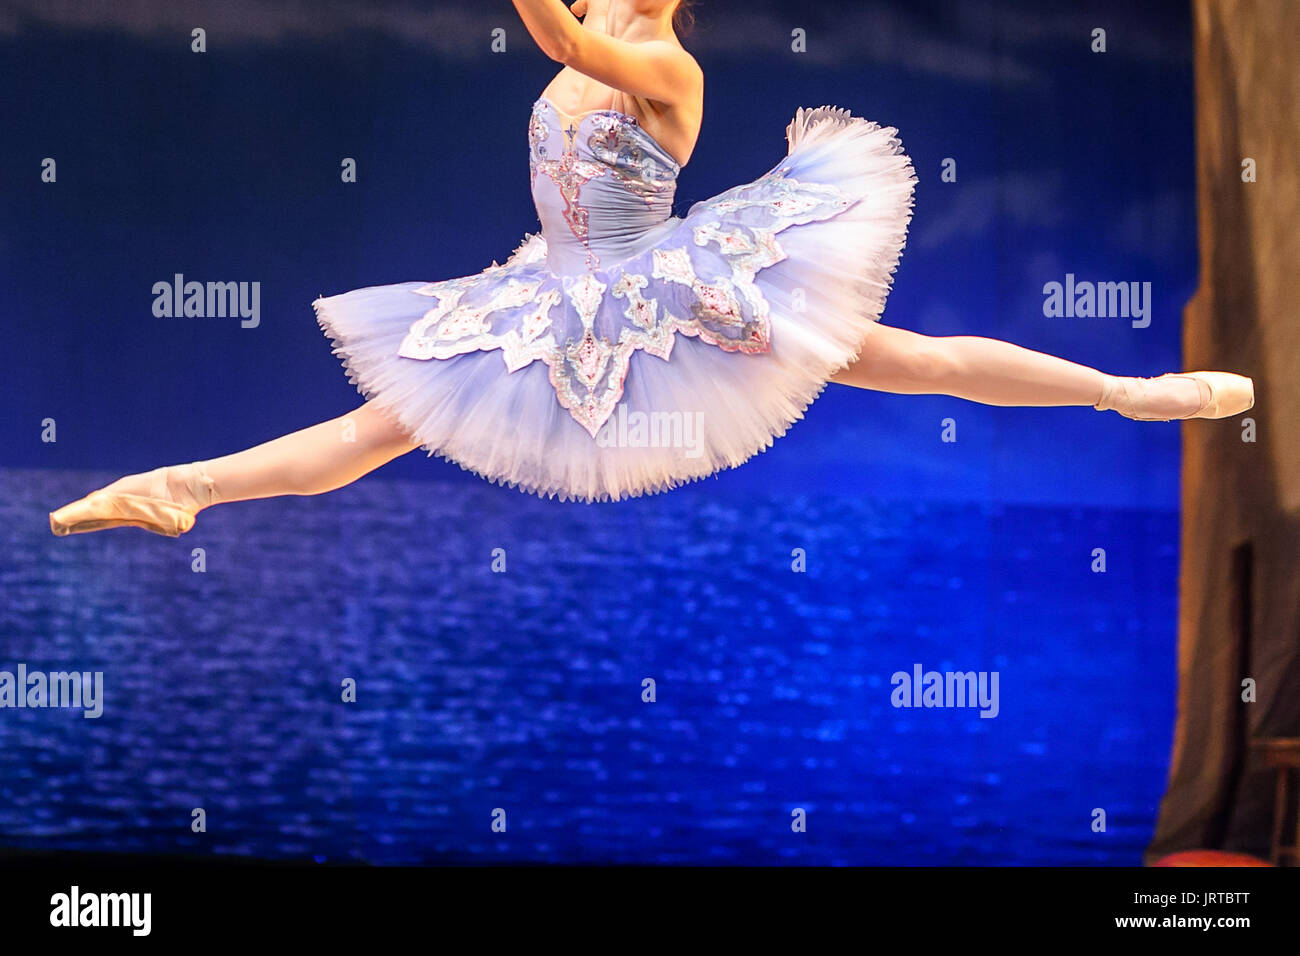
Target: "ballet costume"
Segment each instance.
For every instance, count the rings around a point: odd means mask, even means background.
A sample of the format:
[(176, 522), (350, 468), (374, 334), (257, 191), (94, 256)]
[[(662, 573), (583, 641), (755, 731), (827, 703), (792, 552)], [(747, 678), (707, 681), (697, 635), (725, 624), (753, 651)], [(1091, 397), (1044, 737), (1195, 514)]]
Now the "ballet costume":
[[(631, 115), (609, 108), (568, 116), (543, 96), (532, 105), (527, 128), (529, 175), (541, 232), (527, 235), (506, 261), (465, 277), (374, 286), (319, 298), (312, 305), (352, 383), (417, 445), (489, 480), (543, 496), (583, 501), (607, 501), (660, 492), (738, 465), (765, 449), (803, 415), (834, 374), (855, 360), (883, 311), (910, 222), (916, 175), (895, 131), (831, 106), (799, 110), (786, 128), (787, 154), (759, 177), (696, 203), (680, 217), (671, 211), (681, 166)], [(146, 494), (88, 497), (50, 516), (55, 534), (96, 529), (85, 524), (112, 520), (174, 535), (189, 528), (183, 515), (155, 504)], [(191, 512), (218, 499), (199, 461), (170, 476), (168, 500)], [(1141, 418), (1143, 379), (1109, 378), (1099, 406)], [(1204, 403), (1191, 417), (1217, 417), (1235, 382), (1198, 375)]]
[(568, 116), (543, 97), (534, 103), (528, 128), (530, 179), (542, 232), (527, 237), (504, 263), (467, 278), (381, 286), (316, 300), (316, 315), (359, 390), (386, 409), (427, 449), (491, 480), (558, 499), (610, 500), (660, 491), (741, 463), (766, 447), (802, 415), (833, 373), (856, 357), (868, 325), (880, 316), (910, 220), (915, 175), (894, 131), (829, 107), (799, 111), (787, 130), (788, 155), (759, 178), (697, 203), (682, 218), (670, 215), (680, 166), (633, 118), (613, 109)]

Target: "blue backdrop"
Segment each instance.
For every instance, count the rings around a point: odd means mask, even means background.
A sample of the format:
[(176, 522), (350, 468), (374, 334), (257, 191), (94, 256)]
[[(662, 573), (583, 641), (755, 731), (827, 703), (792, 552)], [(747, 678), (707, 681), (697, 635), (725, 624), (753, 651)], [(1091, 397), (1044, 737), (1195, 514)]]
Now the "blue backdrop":
[[(0, 15), (0, 65), (8, 88), (0, 162), (0, 277), (12, 350), (3, 378), (0, 668), (103, 670), (106, 712), (96, 721), (62, 710), (0, 710), (0, 844), (398, 862), (503, 861), (890, 863), (1138, 863), (1163, 788), (1173, 724), (1179, 429), (1081, 409), (995, 409), (944, 397), (894, 396), (832, 387), (776, 447), (739, 469), (669, 494), (613, 505), (556, 504), (485, 484), (444, 462), (412, 454), (338, 494), (213, 508), (178, 542), (129, 531), (53, 540), (44, 513), (119, 474), (226, 453), (344, 412), (359, 401), (313, 320), (311, 299), (365, 285), (466, 275), (504, 258), (537, 223), (528, 191), (526, 123), (532, 101), (558, 68), (535, 50), (509, 4), (88, 3), (53, 7), (16, 0)], [(1180, 366), (1180, 310), (1196, 284), (1191, 68), (1186, 4), (963, 2), (705, 3), (688, 46), (706, 69), (705, 127), (678, 191), (677, 209), (764, 173), (784, 152), (784, 127), (797, 107), (831, 103), (897, 128), (919, 174), (915, 218), (884, 321), (931, 334), (986, 334), (1125, 374), (1157, 374)], [(260, 281), (262, 322), (153, 316), (154, 284), (180, 274), (201, 281)], [(891, 706), (891, 674), (924, 669), (999, 672), (1000, 713)], [(1043, 285), (1066, 278), (1152, 283), (1152, 320), (1045, 317)], [(340, 182), (342, 158), (358, 160), (358, 182)], [(207, 52), (191, 52), (193, 28), (206, 29)], [(357, 681), (357, 702), (339, 700), (343, 680)], [(807, 833), (791, 832), (794, 811), (807, 811)], [(792, 30), (806, 30), (807, 52), (792, 51)]]

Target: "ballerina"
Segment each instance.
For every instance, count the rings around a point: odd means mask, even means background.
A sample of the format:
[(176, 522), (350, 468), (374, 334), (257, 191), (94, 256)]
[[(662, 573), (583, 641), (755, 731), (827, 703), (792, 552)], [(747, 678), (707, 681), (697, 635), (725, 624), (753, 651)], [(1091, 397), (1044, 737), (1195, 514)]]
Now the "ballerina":
[[(895, 131), (831, 106), (799, 110), (787, 128), (787, 153), (766, 174), (671, 215), (678, 174), (691, 157), (702, 119), (703, 72), (677, 38), (686, 0), (513, 0), (525, 26), (542, 51), (563, 66), (533, 105), (527, 128), (530, 178), (542, 231), (526, 236), (507, 261), (467, 277), (364, 288), (315, 300), (315, 316), (366, 402), (351, 413), (230, 455), (126, 476), (50, 514), (50, 526), (58, 536), (129, 525), (174, 537), (191, 529), (198, 511), (218, 503), (286, 495), (313, 495), (336, 489), (419, 447), (490, 479), (541, 496), (597, 502), (659, 492), (743, 463), (785, 433), (829, 383), (894, 393), (944, 394), (995, 406), (1090, 406), (1146, 421), (1229, 417), (1254, 406), (1253, 381), (1227, 372), (1168, 373), (1152, 379), (1117, 376), (1002, 341), (974, 336), (930, 337), (879, 322), (911, 219), (915, 173)], [(689, 441), (680, 440), (682, 420), (700, 423)]]

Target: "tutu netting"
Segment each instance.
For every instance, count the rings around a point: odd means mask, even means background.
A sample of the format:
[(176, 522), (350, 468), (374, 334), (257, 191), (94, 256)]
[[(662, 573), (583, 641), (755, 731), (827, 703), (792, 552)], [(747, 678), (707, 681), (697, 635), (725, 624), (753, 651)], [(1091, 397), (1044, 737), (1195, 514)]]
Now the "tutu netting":
[(535, 103), (529, 129), (530, 167), (542, 231), (526, 237), (506, 262), (467, 277), (365, 288), (315, 300), (317, 318), (357, 387), (427, 450), (493, 481), (561, 499), (610, 500), (662, 491), (742, 463), (767, 447), (796, 421), (836, 372), (855, 359), (882, 312), (905, 241), (917, 177), (893, 130), (833, 108), (800, 109), (787, 129), (788, 155), (761, 177), (691, 206), (683, 217), (669, 215), (680, 166), (631, 116), (610, 109), (569, 117), (544, 98)]

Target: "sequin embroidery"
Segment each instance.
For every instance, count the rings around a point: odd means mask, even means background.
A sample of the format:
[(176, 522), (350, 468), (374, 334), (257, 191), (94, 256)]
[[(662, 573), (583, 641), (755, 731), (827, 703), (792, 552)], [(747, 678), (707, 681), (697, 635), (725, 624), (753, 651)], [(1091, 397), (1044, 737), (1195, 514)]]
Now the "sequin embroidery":
[(597, 117), (595, 128), (587, 142), (592, 153), (597, 159), (606, 164), (623, 185), (648, 203), (675, 191), (677, 170), (658, 161), (640, 145), (630, 131), (631, 127), (625, 126), (615, 117)]

